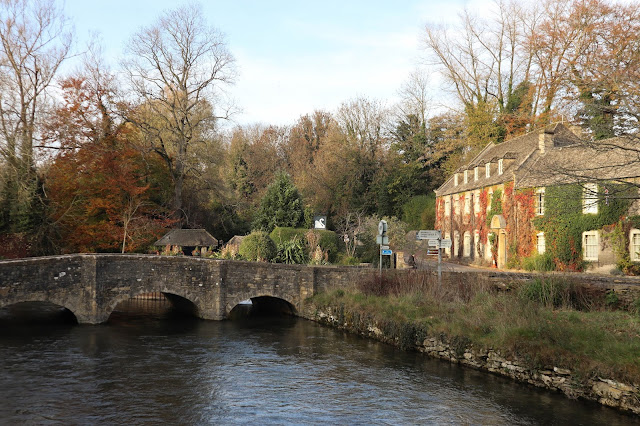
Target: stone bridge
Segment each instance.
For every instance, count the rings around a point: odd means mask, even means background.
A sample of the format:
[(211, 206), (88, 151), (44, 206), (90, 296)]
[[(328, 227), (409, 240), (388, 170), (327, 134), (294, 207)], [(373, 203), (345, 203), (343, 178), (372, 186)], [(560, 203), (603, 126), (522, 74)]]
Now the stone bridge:
[(284, 300), (300, 311), (306, 298), (331, 288), (352, 286), (365, 275), (371, 274), (372, 270), (344, 267), (291, 265), (207, 259), (192, 257), (175, 257), (143, 255), (97, 254), (79, 254), (4, 261), (0, 261), (0, 308), (22, 302), (49, 302), (66, 308), (74, 314), (80, 324), (98, 324), (106, 321), (119, 303), (143, 293), (162, 292), (175, 304), (187, 304), (199, 318), (214, 320), (225, 319), (240, 301), (267, 296)]

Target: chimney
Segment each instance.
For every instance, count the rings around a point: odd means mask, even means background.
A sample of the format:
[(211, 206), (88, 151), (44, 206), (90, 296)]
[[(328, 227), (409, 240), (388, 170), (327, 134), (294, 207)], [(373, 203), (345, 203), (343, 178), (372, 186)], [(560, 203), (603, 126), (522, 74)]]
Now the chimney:
[(553, 130), (551, 133), (547, 133), (547, 131), (543, 131), (539, 134), (538, 147), (541, 153), (545, 153), (546, 151), (547, 150), (553, 146)]

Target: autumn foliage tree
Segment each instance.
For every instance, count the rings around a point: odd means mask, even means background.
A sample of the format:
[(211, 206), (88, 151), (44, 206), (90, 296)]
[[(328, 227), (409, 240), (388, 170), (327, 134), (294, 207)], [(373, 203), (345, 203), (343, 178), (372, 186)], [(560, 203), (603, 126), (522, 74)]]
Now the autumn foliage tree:
[(52, 117), (48, 127), (60, 142), (62, 153), (55, 158), (47, 173), (46, 188), (48, 196), (50, 221), (55, 226), (57, 251), (69, 252), (137, 251), (159, 237), (170, 223), (159, 204), (157, 189), (153, 187), (154, 180), (150, 173), (150, 169), (139, 153), (126, 140), (136, 137), (130, 128), (117, 123), (109, 116), (106, 104), (107, 88), (91, 85), (85, 78), (69, 78), (62, 82), (64, 102)]

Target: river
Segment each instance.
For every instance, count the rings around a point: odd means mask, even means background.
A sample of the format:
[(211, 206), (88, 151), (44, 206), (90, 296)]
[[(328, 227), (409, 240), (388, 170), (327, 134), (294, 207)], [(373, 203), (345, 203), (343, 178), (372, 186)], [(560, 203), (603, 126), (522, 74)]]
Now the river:
[(515, 383), (503, 378), (429, 358), (420, 354), (402, 352), (392, 347), (292, 317), (244, 317), (229, 321), (204, 321), (178, 315), (161, 302), (131, 301), (120, 306), (106, 325), (79, 326), (65, 321), (58, 310), (49, 317), (33, 318), (39, 306), (23, 305), (0, 311), (0, 423), (5, 424), (309, 424), (442, 424), (533, 425), (537, 424), (608, 425), (640, 424), (640, 419), (591, 403), (569, 400), (558, 394)]

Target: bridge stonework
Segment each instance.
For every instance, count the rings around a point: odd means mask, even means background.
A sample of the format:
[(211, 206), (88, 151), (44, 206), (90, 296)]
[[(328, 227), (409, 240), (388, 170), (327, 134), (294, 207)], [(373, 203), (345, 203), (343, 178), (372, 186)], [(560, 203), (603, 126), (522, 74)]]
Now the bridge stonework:
[(364, 275), (372, 274), (371, 270), (357, 268), (272, 264), (266, 263), (205, 259), (193, 257), (175, 257), (144, 255), (80, 254), (4, 261), (0, 261), (0, 308), (17, 303), (33, 301), (50, 302), (64, 307), (72, 311), (80, 324), (98, 324), (106, 321), (118, 303), (143, 293), (158, 292), (179, 296), (190, 301), (195, 307), (197, 316), (204, 319), (223, 320), (239, 302), (255, 297), (268, 296), (284, 299), (301, 312), (305, 298), (337, 286), (343, 288), (355, 285)]

